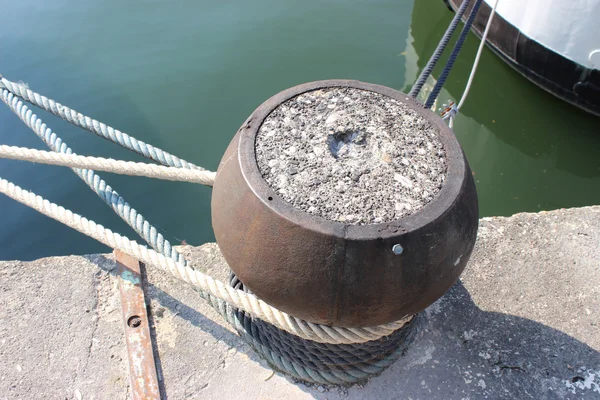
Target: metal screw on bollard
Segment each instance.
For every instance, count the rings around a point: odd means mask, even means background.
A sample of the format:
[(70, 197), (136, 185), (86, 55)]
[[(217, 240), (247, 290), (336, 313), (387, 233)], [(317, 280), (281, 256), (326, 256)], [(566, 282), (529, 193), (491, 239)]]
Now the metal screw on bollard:
[(392, 252), (396, 255), (400, 255), (402, 254), (404, 249), (403, 248), (400, 244), (394, 244), (392, 248)]

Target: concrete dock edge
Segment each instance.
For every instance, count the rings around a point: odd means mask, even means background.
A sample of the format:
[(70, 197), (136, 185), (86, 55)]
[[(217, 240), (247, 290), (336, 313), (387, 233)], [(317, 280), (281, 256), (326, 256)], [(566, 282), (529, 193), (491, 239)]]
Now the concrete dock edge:
[[(159, 377), (170, 399), (196, 398), (211, 399), (509, 399), (600, 399), (600, 206), (481, 219), (475, 251), (461, 279), (446, 295), (424, 311), (425, 318), (414, 344), (393, 366), (364, 385), (345, 388), (304, 385), (271, 370), (189, 286), (149, 267), (147, 295), (150, 299), (159, 353)], [(0, 261), (0, 399), (125, 399), (129, 397), (127, 362), (114, 260), (110, 254), (45, 258), (29, 262)], [(222, 280), (227, 278), (227, 266), (214, 243), (196, 247), (186, 246), (181, 249), (196, 267)]]

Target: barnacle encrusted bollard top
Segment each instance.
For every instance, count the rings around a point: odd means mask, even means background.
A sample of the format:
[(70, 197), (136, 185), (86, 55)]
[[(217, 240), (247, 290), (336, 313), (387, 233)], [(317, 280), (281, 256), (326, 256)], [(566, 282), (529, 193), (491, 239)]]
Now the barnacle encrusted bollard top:
[(375, 92), (353, 88), (333, 87), (304, 93), (288, 100), (270, 113), (259, 129), (256, 139), (256, 156), (259, 168), (267, 183), (286, 201), (308, 213), (348, 224), (367, 224), (389, 222), (414, 213), (433, 200), (441, 188), (446, 174), (445, 153), (434, 127), (418, 113), (397, 100)]
[(470, 170), (454, 134), (439, 117), (404, 94), (389, 88), (355, 81), (330, 80), (304, 84), (279, 93), (260, 106), (241, 127), (229, 146), (219, 167), (213, 189), (212, 218), (217, 243), (231, 268), (244, 285), (268, 303), (292, 315), (312, 322), (347, 327), (372, 326), (397, 320), (422, 310), (446, 292), (459, 277), (473, 249), (477, 228), (477, 198)]

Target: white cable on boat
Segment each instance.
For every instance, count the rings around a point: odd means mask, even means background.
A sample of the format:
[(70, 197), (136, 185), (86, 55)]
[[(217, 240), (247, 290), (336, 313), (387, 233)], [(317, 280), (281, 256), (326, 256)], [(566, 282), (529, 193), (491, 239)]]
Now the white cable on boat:
[[(481, 42), (478, 49), (475, 59), (467, 84), (460, 100), (456, 108), (456, 111), (460, 110), (464, 104), (471, 88), (475, 75), (477, 69), (480, 61), (481, 55), (485, 46), (486, 41), (498, 4), (500, 0), (496, 0), (494, 5), (491, 10), (484, 32), (481, 38)], [(453, 123), (454, 115), (449, 116), (449, 125), (452, 129)]]

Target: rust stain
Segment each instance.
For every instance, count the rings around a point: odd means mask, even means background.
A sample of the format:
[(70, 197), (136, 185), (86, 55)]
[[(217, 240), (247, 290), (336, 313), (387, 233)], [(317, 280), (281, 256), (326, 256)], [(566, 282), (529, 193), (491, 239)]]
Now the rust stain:
[(116, 261), (117, 261), (124, 327), (128, 353), (132, 399), (160, 399), (160, 394), (156, 369), (150, 333), (149, 323), (142, 284), (140, 265), (139, 261), (115, 249)]

